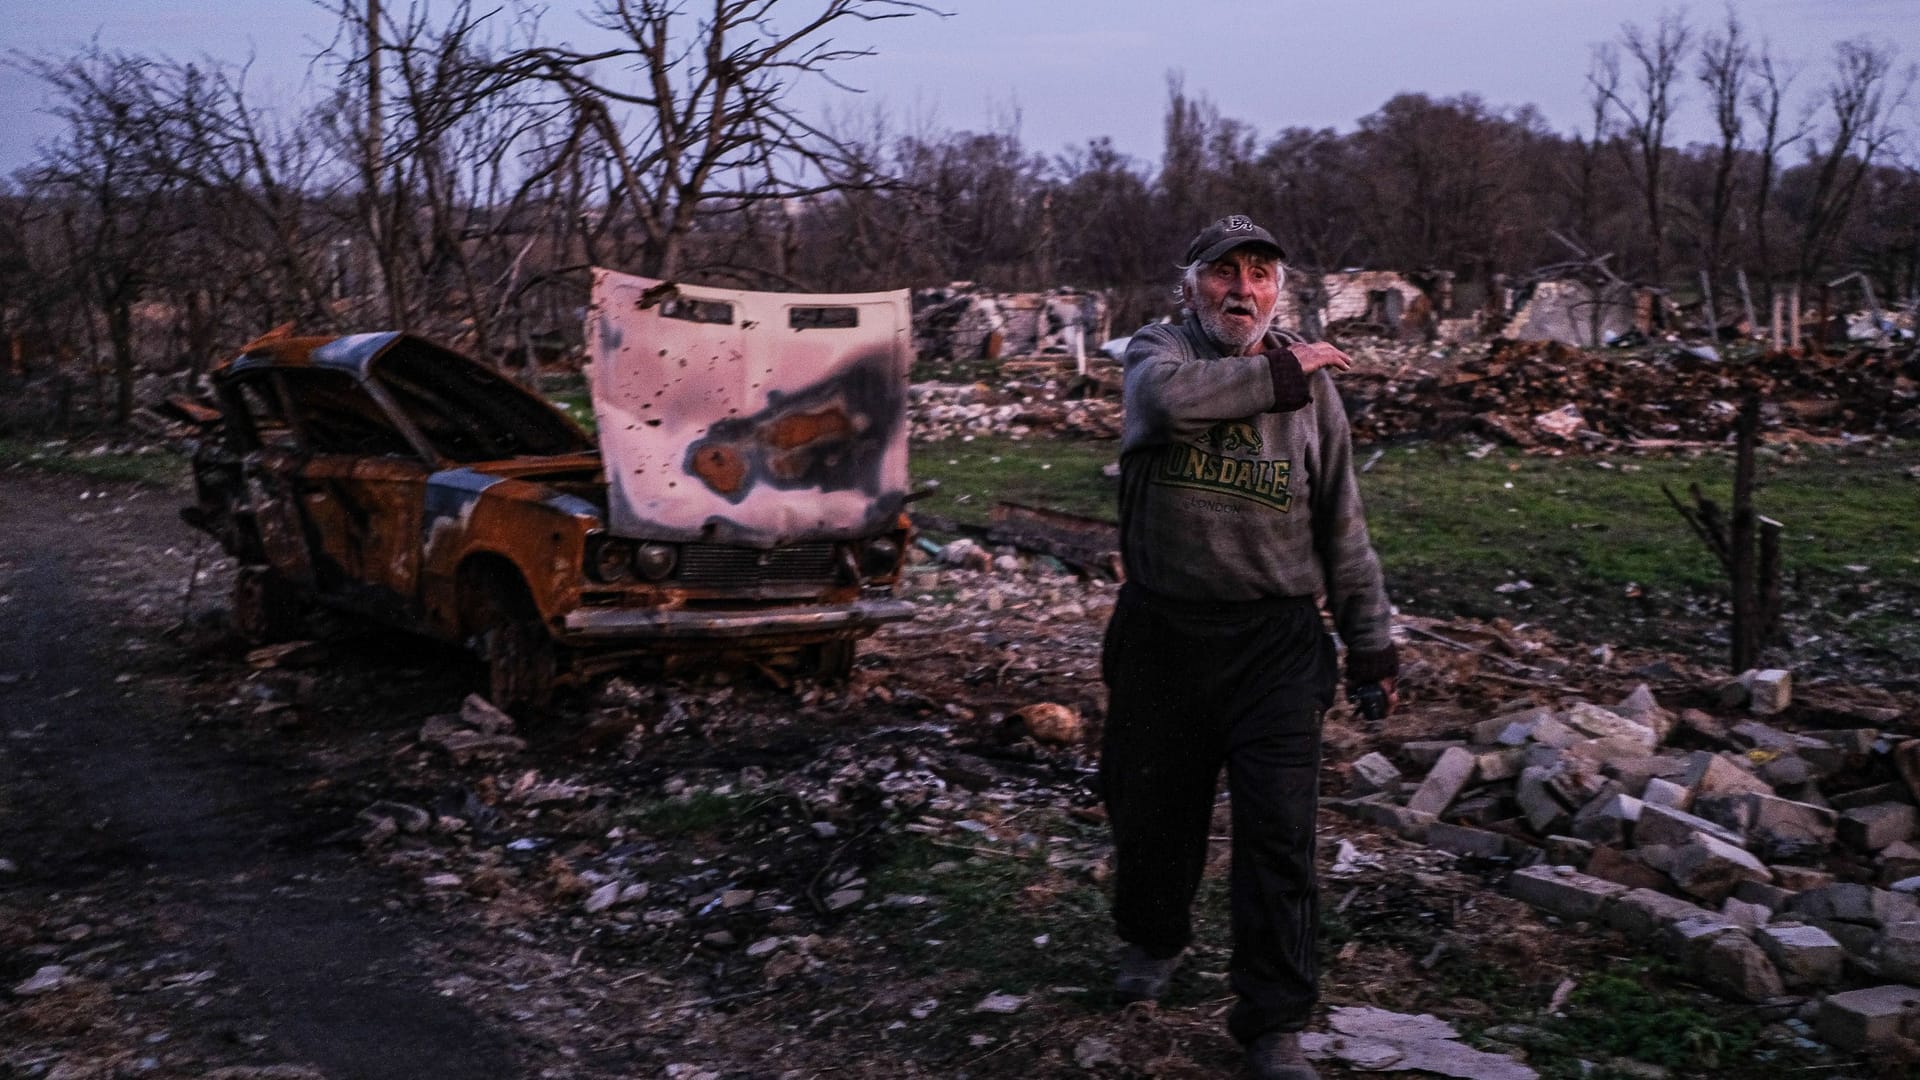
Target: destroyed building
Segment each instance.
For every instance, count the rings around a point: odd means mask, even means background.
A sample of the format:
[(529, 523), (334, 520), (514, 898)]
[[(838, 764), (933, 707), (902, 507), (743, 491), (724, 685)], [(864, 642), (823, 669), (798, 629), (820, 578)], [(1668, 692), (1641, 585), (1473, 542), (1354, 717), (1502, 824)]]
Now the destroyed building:
[(994, 293), (967, 283), (954, 283), (947, 286), (916, 290), (912, 299), (914, 350), (921, 360), (969, 360), (1056, 353), (1079, 357), (1110, 335), (1110, 301), (1104, 292), (1061, 288), (1046, 292)]

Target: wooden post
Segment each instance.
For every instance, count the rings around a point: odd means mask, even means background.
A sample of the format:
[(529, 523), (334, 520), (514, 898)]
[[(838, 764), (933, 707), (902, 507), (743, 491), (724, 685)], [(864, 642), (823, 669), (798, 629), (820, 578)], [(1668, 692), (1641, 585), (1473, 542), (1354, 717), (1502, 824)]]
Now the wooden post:
[(1732, 589), (1732, 615), (1731, 670), (1736, 673), (1752, 669), (1759, 651), (1759, 638), (1756, 614), (1757, 603), (1754, 542), (1755, 524), (1752, 502), (1754, 451), (1758, 428), (1759, 398), (1750, 394), (1743, 404), (1737, 422), (1737, 448), (1732, 511), (1728, 529), (1729, 573)]
[(1709, 340), (1717, 344), (1718, 340), (1718, 317), (1713, 293), (1711, 275), (1704, 267), (1699, 273), (1703, 296), (1703, 302)]
[(1789, 298), (1789, 351), (1795, 356), (1802, 355), (1801, 298), (1799, 288), (1796, 284)]
[(1756, 316), (1747, 276), (1743, 268), (1739, 268), (1736, 273), (1747, 326), (1746, 335), (1750, 337), (1757, 336), (1760, 331)]
[(1779, 353), (1783, 347), (1783, 316), (1784, 296), (1776, 291), (1772, 297), (1772, 302), (1770, 336), (1770, 352)]

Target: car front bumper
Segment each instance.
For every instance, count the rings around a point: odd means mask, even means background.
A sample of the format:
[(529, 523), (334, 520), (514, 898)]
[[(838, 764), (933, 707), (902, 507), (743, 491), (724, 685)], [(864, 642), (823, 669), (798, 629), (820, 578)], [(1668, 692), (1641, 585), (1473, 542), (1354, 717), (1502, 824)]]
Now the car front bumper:
[(867, 600), (844, 604), (749, 610), (652, 609), (623, 607), (578, 609), (565, 615), (561, 632), (566, 639), (587, 642), (619, 639), (666, 640), (709, 640), (776, 639), (783, 637), (829, 637), (870, 632), (883, 624), (914, 618), (914, 605), (903, 600)]

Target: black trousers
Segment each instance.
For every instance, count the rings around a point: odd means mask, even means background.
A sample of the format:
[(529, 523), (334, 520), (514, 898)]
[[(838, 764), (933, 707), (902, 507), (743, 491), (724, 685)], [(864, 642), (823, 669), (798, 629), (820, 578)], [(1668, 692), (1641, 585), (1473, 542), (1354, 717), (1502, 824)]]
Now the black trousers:
[(1228, 770), (1232, 828), (1230, 887), (1231, 984), (1238, 998), (1229, 1020), (1231, 1034), (1245, 1044), (1266, 1033), (1304, 1028), (1317, 999), (1315, 835), (1321, 716), (1331, 703), (1336, 673), (1335, 651), (1310, 597), (1225, 605), (1179, 603), (1124, 586), (1106, 633), (1102, 672), (1111, 693), (1099, 771), (1116, 847), (1114, 916), (1119, 937), (1157, 957), (1174, 956), (1192, 941), (1191, 906), (1206, 863), (1211, 813), (1221, 768)]

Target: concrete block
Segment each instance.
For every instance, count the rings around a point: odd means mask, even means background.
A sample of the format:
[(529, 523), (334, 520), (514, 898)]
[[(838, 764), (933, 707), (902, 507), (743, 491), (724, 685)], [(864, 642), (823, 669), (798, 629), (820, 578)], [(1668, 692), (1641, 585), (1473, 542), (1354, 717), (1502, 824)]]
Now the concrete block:
[(1561, 722), (1593, 738), (1618, 738), (1651, 753), (1660, 742), (1660, 735), (1652, 727), (1608, 709), (1586, 702), (1574, 702), (1556, 716)]
[(1841, 840), (1853, 849), (1877, 853), (1897, 842), (1911, 839), (1920, 821), (1920, 814), (1913, 805), (1902, 802), (1884, 802), (1848, 809), (1839, 817), (1838, 830)]
[(1664, 890), (1672, 884), (1664, 871), (1656, 869), (1637, 857), (1639, 853), (1627, 854), (1612, 846), (1593, 846), (1584, 868), (1588, 874), (1635, 889)]
[(1807, 923), (1818, 927), (1834, 938), (1850, 956), (1863, 959), (1871, 957), (1878, 942), (1879, 930), (1872, 926), (1835, 920), (1807, 919)]
[(1751, 821), (1746, 832), (1756, 852), (1769, 860), (1810, 861), (1825, 854), (1835, 838), (1835, 813), (1823, 807), (1762, 794), (1748, 795)]
[(1738, 723), (1729, 729), (1729, 736), (1736, 744), (1753, 749), (1793, 753), (1797, 753), (1804, 749), (1825, 745), (1819, 739), (1781, 729), (1756, 720), (1749, 720)]
[(1691, 841), (1676, 848), (1669, 874), (1682, 891), (1705, 902), (1717, 904), (1724, 900), (1742, 880), (1771, 881), (1772, 875), (1766, 866), (1745, 850), (1704, 833), (1696, 833)]
[(1871, 955), (1882, 977), (1920, 984), (1920, 921), (1907, 921), (1882, 926)]
[(1353, 762), (1349, 776), (1348, 789), (1352, 794), (1361, 795), (1397, 790), (1402, 773), (1383, 754), (1372, 752)]
[(1658, 844), (1677, 846), (1687, 844), (1695, 833), (1703, 833), (1735, 846), (1741, 845), (1741, 836), (1705, 818), (1667, 807), (1643, 804), (1634, 831), (1635, 846)]
[(1920, 847), (1909, 841), (1898, 841), (1879, 851), (1877, 858), (1880, 883), (1885, 884), (1920, 874)]
[(1757, 771), (1759, 777), (1780, 792), (1803, 788), (1816, 780), (1819, 774), (1812, 764), (1799, 752), (1778, 752), (1760, 765)]
[(1775, 884), (1796, 894), (1825, 887), (1834, 883), (1835, 879), (1831, 873), (1813, 868), (1789, 865), (1777, 865), (1772, 867)]
[(1748, 687), (1748, 708), (1754, 715), (1774, 715), (1784, 711), (1792, 702), (1792, 682), (1790, 672), (1782, 669), (1767, 669), (1756, 673)]
[(1343, 807), (1348, 814), (1360, 820), (1395, 833), (1405, 839), (1424, 842), (1428, 829), (1436, 818), (1432, 815), (1386, 803), (1361, 801), (1350, 801)]
[(1475, 724), (1472, 734), (1474, 742), (1484, 745), (1498, 744), (1517, 746), (1526, 742), (1533, 727), (1539, 720), (1553, 716), (1553, 709), (1543, 706), (1537, 706), (1503, 714)]
[(1745, 929), (1713, 912), (1700, 916), (1683, 918), (1667, 924), (1663, 929), (1661, 938), (1669, 955), (1685, 964), (1691, 971), (1698, 971), (1706, 951), (1717, 938), (1729, 935), (1745, 939), (1748, 933)]
[[(1745, 880), (1737, 884), (1731, 896), (1747, 903), (1766, 907), (1769, 911), (1776, 914), (1782, 911), (1794, 893), (1774, 883), (1768, 883), (1751, 880)], [(1777, 878), (1779, 868), (1772, 867), (1775, 873)]]
[(1511, 896), (1533, 906), (1568, 919), (1592, 919), (1601, 915), (1613, 900), (1628, 890), (1623, 886), (1581, 873), (1569, 867), (1539, 866), (1516, 871), (1508, 880), (1508, 891)]
[(1920, 1030), (1920, 990), (1908, 985), (1888, 984), (1829, 995), (1822, 1001), (1814, 1023), (1815, 1031), (1823, 1040), (1844, 1051), (1852, 1053), (1866, 1052), (1901, 1037), (1908, 1037)]
[(1685, 920), (1709, 917), (1712, 913), (1684, 899), (1647, 888), (1635, 888), (1618, 897), (1606, 910), (1606, 924), (1636, 940), (1650, 940), (1671, 924)]
[(1459, 740), (1417, 740), (1400, 744), (1400, 754), (1412, 767), (1423, 770), (1430, 769), (1445, 751), (1452, 748), (1466, 746)]
[(1750, 1002), (1764, 1002), (1783, 995), (1785, 991), (1782, 980), (1771, 961), (1759, 945), (1742, 935), (1727, 934), (1714, 937), (1703, 951), (1697, 975), (1705, 984), (1726, 994)]
[(1809, 920), (1820, 919), (1863, 925), (1877, 928), (1896, 923), (1920, 920), (1920, 905), (1913, 897), (1857, 883), (1838, 882), (1798, 893), (1787, 905), (1787, 913), (1801, 916)]
[(1649, 779), (1641, 795), (1643, 802), (1684, 811), (1689, 809), (1692, 799), (1692, 791), (1684, 785), (1664, 778), (1655, 777)]
[(1660, 705), (1648, 685), (1643, 683), (1638, 685), (1619, 703), (1612, 707), (1614, 711), (1654, 729), (1663, 742), (1676, 724), (1674, 714)]
[(1838, 941), (1818, 927), (1802, 924), (1769, 925), (1757, 931), (1756, 940), (1772, 961), (1786, 985), (1801, 988), (1822, 988), (1837, 985), (1843, 976), (1846, 953)]
[(1690, 812), (1696, 816), (1712, 822), (1732, 834), (1744, 837), (1751, 823), (1753, 809), (1749, 793), (1743, 794), (1699, 794), (1692, 800)]
[(1454, 747), (1443, 753), (1413, 796), (1408, 799), (1407, 808), (1416, 812), (1437, 815), (1444, 811), (1472, 779), (1475, 766), (1475, 754), (1462, 747)]
[(1565, 748), (1591, 737), (1551, 715), (1536, 721), (1529, 730), (1528, 738), (1532, 742), (1555, 748)]
[(1594, 799), (1573, 816), (1571, 825), (1572, 835), (1599, 844), (1624, 845), (1633, 824), (1638, 820), (1643, 805), (1640, 800), (1624, 794), (1615, 794)]
[(1426, 842), (1430, 847), (1464, 856), (1489, 859), (1503, 857), (1508, 853), (1507, 836), (1485, 830), (1436, 821), (1429, 827)]
[(1552, 770), (1537, 765), (1528, 767), (1522, 771), (1516, 791), (1516, 802), (1534, 832), (1538, 834), (1550, 834), (1563, 831), (1570, 818), (1569, 811), (1552, 792), (1548, 783), (1552, 776)]
[(1885, 802), (1903, 802), (1908, 800), (1909, 794), (1904, 782), (1887, 782), (1827, 796), (1827, 803), (1832, 809), (1843, 813), (1848, 810)]
[(1769, 924), (1773, 914), (1772, 909), (1762, 904), (1746, 902), (1730, 895), (1721, 902), (1720, 915), (1750, 930), (1756, 930)]
[(1490, 783), (1517, 777), (1526, 765), (1524, 749), (1511, 747), (1499, 750), (1483, 751), (1475, 755), (1475, 776), (1480, 783)]
[(1736, 763), (1733, 758), (1707, 751), (1696, 751), (1690, 756), (1689, 769), (1684, 781), (1685, 785), (1694, 792), (1696, 799), (1701, 795), (1758, 793), (1773, 794), (1772, 787)]

